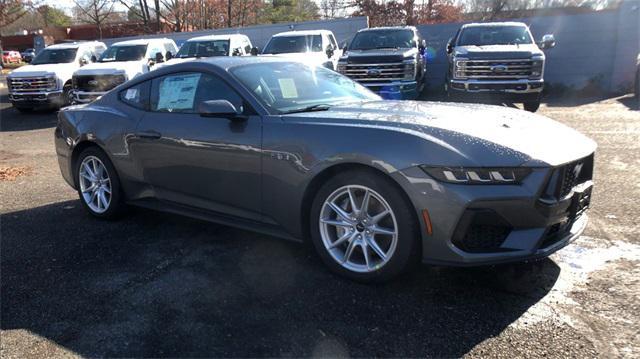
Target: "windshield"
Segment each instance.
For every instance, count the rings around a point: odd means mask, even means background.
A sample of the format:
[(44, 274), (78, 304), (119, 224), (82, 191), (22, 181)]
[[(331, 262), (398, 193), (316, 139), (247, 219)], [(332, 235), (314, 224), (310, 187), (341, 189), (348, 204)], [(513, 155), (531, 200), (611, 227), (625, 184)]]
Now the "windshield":
[(107, 49), (102, 55), (99, 62), (126, 61), (135, 61), (143, 59), (147, 49), (147, 45), (132, 45), (128, 46), (112, 46)]
[(348, 50), (364, 50), (371, 49), (394, 48), (410, 48), (415, 46), (414, 35), (412, 30), (387, 30), (365, 31), (356, 34)]
[(477, 46), (494, 45), (525, 44), (531, 44), (532, 40), (526, 27), (522, 26), (479, 26), (475, 27), (469, 27), (462, 30), (457, 46), (468, 46), (473, 45)]
[(272, 37), (271, 39), (263, 51), (263, 54), (297, 53), (312, 52), (319, 52), (323, 51), (322, 46), (322, 39), (321, 35), (300, 35), (298, 36), (282, 36)]
[(348, 102), (367, 100), (377, 100), (381, 98), (361, 85), (335, 72), (320, 66), (316, 67), (296, 62), (278, 62), (276, 63), (259, 63), (240, 66), (231, 70), (232, 74), (247, 88), (254, 94), (256, 98), (266, 106), (281, 113), (294, 112), (317, 106), (314, 110)]
[(66, 49), (45, 49), (40, 52), (31, 62), (32, 65), (46, 64), (65, 63), (69, 63), (74, 61), (77, 52), (77, 48), (68, 48)]
[(210, 41), (190, 41), (183, 44), (176, 56), (176, 57), (181, 58), (202, 57), (225, 56), (229, 56), (229, 40), (214, 40)]

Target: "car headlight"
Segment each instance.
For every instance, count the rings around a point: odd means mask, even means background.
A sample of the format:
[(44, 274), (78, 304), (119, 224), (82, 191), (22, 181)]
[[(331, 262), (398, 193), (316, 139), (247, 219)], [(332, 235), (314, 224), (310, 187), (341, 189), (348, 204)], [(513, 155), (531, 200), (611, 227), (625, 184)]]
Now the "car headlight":
[(466, 74), (466, 67), (468, 59), (464, 58), (454, 58), (453, 62), (454, 60), (453, 77), (456, 79), (463, 79), (467, 77)]
[(543, 76), (544, 64), (544, 57), (539, 56), (535, 56), (530, 60), (532, 60), (531, 65), (531, 76), (529, 77), (537, 79), (542, 77)]
[(452, 167), (438, 167), (420, 166), (427, 174), (436, 179), (443, 182), (458, 184), (503, 184), (519, 184), (531, 173), (531, 169), (524, 167), (498, 167), (492, 168), (482, 167), (474, 168)]
[(415, 58), (411, 58), (403, 60), (403, 65), (404, 65), (403, 69), (404, 79), (407, 80), (411, 80), (415, 78), (416, 71), (417, 67), (417, 62)]

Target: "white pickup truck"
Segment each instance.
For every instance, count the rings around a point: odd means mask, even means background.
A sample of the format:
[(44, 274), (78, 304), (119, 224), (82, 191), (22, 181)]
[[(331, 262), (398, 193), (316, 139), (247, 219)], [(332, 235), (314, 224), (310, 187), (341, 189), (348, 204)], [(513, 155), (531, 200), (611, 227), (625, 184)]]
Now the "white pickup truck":
[(73, 75), (73, 101), (80, 103), (90, 102), (122, 83), (137, 76), (147, 72), (155, 65), (173, 57), (177, 51), (177, 47), (174, 41), (170, 39), (163, 38), (159, 39), (147, 39), (131, 40), (114, 43), (105, 51), (97, 62), (77, 70)]
[(278, 55), (300, 59), (302, 61), (311, 64), (325, 67), (335, 71), (337, 67), (337, 63), (342, 54), (342, 50), (338, 48), (335, 36), (330, 30), (310, 30), (308, 31), (294, 31), (284, 32), (273, 35), (263, 50), (261, 55)]
[(200, 36), (188, 39), (185, 43), (183, 43), (175, 57), (161, 64), (154, 66), (153, 70), (166, 66), (204, 57), (225, 56), (246, 56), (251, 55), (252, 43), (246, 35), (238, 34), (228, 34), (224, 35), (210, 35)]
[(78, 69), (94, 61), (105, 51), (106, 45), (101, 42), (76, 42), (52, 45), (39, 52), (29, 65), (15, 69), (7, 76), (7, 82), (9, 93), (9, 100), (16, 109), (22, 112), (30, 111), (36, 108), (44, 107), (57, 109), (70, 103), (72, 98), (72, 74)]

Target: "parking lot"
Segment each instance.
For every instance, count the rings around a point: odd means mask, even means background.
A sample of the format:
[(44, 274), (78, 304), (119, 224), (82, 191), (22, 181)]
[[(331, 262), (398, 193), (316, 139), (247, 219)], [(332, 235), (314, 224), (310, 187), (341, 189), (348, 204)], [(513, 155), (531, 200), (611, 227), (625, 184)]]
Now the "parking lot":
[(585, 102), (566, 101), (543, 105), (539, 112), (585, 133), (597, 141), (594, 201), (586, 234), (568, 247), (541, 262), (480, 268), (446, 268), (425, 266), (387, 285), (362, 285), (330, 275), (310, 247), (238, 229), (141, 209), (132, 209), (127, 217), (115, 222), (97, 220), (84, 212), (75, 192), (61, 178), (53, 146), (54, 113), (20, 114), (9, 106), (5, 87), (1, 88), (0, 123), (1, 265), (1, 354), (2, 358), (43, 357), (66, 355), (124, 357), (166, 357), (345, 356), (440, 357), (475, 356), (522, 357), (550, 355), (580, 357), (640, 356), (640, 228), (638, 221), (640, 190), (640, 113), (632, 96)]

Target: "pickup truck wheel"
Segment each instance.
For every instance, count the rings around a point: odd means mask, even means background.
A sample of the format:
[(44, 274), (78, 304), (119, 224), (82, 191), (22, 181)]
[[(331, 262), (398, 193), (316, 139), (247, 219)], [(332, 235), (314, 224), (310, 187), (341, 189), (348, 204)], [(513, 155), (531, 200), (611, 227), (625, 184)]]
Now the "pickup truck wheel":
[(527, 102), (523, 104), (525, 110), (531, 112), (535, 112), (539, 109), (540, 105), (540, 101), (535, 101), (533, 102)]
[(61, 107), (69, 106), (69, 105), (73, 104), (73, 96), (72, 85), (68, 84), (64, 86), (63, 91), (63, 102)]
[(417, 261), (420, 252), (418, 224), (412, 210), (412, 206), (405, 200), (401, 191), (392, 181), (376, 173), (360, 170), (352, 170), (341, 173), (330, 179), (320, 188), (312, 204), (310, 215), (310, 229), (313, 245), (324, 262), (333, 272), (359, 282), (383, 282), (391, 279), (404, 271)]

